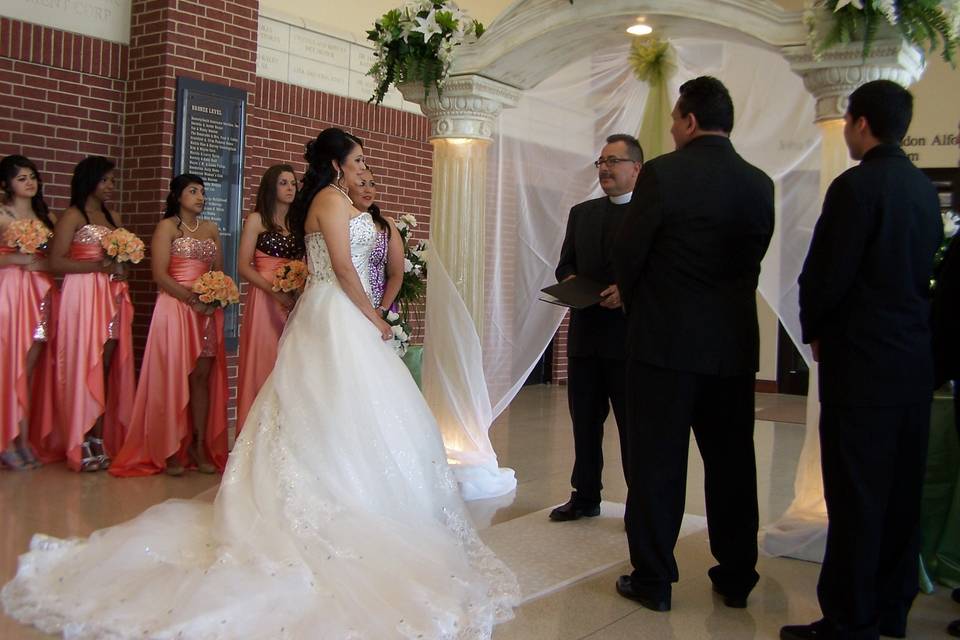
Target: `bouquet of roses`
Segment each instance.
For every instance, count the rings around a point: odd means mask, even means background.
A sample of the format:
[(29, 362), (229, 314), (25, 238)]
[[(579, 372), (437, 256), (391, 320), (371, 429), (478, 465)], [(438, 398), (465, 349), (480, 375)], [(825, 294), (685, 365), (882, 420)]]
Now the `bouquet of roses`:
[(52, 233), (41, 221), (34, 219), (15, 220), (5, 228), (3, 239), (8, 247), (15, 248), (22, 254), (34, 254), (46, 245)]
[(305, 285), (309, 272), (306, 264), (300, 260), (291, 260), (291, 261), (279, 267), (274, 271), (272, 283), (272, 290), (276, 292), (291, 293), (298, 293), (302, 291)]
[(399, 314), (391, 310), (387, 310), (384, 315), (384, 319), (391, 327), (394, 337), (389, 342), (399, 356), (405, 355), (409, 346), (412, 330), (408, 323), (403, 320)]
[(239, 302), (239, 291), (234, 280), (221, 271), (209, 271), (200, 276), (193, 286), (192, 291), (197, 294), (200, 301), (205, 304), (225, 307), (230, 304), (235, 304)]
[(145, 246), (142, 240), (133, 233), (122, 228), (118, 228), (105, 235), (101, 241), (101, 245), (108, 257), (119, 263), (126, 262), (137, 264), (145, 257)]

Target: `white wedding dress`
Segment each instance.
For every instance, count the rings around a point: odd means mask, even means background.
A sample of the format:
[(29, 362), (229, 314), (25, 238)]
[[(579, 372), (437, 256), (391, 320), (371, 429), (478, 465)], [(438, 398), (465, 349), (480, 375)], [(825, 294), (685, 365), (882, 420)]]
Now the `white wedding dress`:
[[(405, 366), (338, 285), (321, 233), (305, 237), (311, 277), (285, 329), (274, 371), (261, 390), (232, 453), (215, 502), (171, 500), (151, 508), (129, 522), (93, 533), (89, 539), (63, 540), (36, 534), (13, 579), (2, 590), (3, 607), (11, 617), (70, 639), (297, 640), (477, 639), (490, 637), (493, 625), (510, 617), (520, 595), (515, 577), (480, 540), (466, 513), (434, 419)], [(367, 290), (366, 264), (377, 230), (366, 212), (350, 221), (351, 254)]]

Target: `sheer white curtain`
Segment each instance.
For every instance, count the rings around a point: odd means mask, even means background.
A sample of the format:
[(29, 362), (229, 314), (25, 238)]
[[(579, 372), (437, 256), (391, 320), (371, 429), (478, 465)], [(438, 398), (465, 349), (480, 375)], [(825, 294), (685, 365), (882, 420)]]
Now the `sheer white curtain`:
[[(473, 372), (471, 380), (485, 380), (486, 395), (471, 383), (472, 397), (458, 391), (457, 428), (468, 433), (445, 435), (453, 459), (460, 458), (487, 469), (495, 486), (501, 478), (486, 432), (490, 424), (511, 402), (553, 337), (563, 317), (563, 309), (537, 301), (539, 289), (552, 283), (569, 210), (577, 202), (602, 195), (592, 162), (611, 133), (637, 133), (649, 90), (634, 78), (627, 65), (627, 42), (572, 64), (524, 94), (516, 108), (503, 111), (495, 140), (489, 151), (486, 244), (486, 310), (481, 355), (456, 364)], [(813, 99), (779, 53), (744, 44), (685, 38), (671, 41), (677, 52), (678, 70), (669, 84), (673, 101), (683, 81), (708, 73), (721, 79), (730, 89), (737, 115), (732, 140), (742, 156), (770, 174), (777, 184), (778, 211), (777, 230), (763, 267), (759, 289), (796, 341), (799, 336), (796, 281), (819, 208), (818, 183), (819, 132), (813, 124)], [(432, 358), (428, 341), (424, 366), (425, 387), (453, 389), (451, 369)], [(438, 397), (430, 404), (446, 402)], [(433, 348), (452, 348), (438, 343)]]

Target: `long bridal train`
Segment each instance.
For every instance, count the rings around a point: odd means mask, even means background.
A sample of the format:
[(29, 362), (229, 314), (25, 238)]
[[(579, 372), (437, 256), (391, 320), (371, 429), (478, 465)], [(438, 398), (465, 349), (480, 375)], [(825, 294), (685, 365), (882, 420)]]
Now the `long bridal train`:
[[(21, 560), (17, 577), (2, 590), (3, 605), (11, 616), (72, 639), (124, 640), (133, 638), (246, 639), (318, 638), (383, 640), (388, 638), (487, 639), (495, 622), (508, 618), (520, 595), (515, 577), (480, 541), (464, 509), (432, 415), (406, 368), (335, 282), (322, 236), (308, 233), (307, 248), (312, 276), (280, 343), (277, 365), (258, 397), (236, 445), (215, 502), (172, 500), (156, 506), (129, 522), (94, 533), (89, 539), (59, 540), (38, 534)], [(354, 264), (365, 264), (374, 231), (369, 214), (360, 214), (349, 225)]]

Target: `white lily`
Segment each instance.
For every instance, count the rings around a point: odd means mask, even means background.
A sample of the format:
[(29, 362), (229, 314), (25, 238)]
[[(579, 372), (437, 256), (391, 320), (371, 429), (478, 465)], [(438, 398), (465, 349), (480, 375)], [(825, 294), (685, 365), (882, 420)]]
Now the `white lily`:
[(958, 231), (958, 218), (957, 214), (951, 211), (948, 211), (942, 214), (944, 229), (944, 236), (947, 238), (952, 238)]
[(861, 0), (838, 0), (837, 4), (834, 10), (836, 12), (848, 5), (852, 5), (859, 10), (863, 10), (863, 5)]
[(416, 30), (415, 27), (415, 23), (411, 20), (403, 20), (400, 25), (401, 29), (400, 38), (406, 43), (408, 43), (408, 39), (411, 33)]
[(404, 258), (404, 273), (408, 273), (413, 270), (413, 265), (411, 261), (407, 258)]
[(399, 314), (391, 310), (387, 314), (385, 320), (389, 323), (393, 323), (399, 320), (400, 317)]
[(436, 11), (432, 9), (426, 18), (418, 16), (416, 18), (417, 26), (413, 27), (412, 31), (422, 33), (424, 41), (428, 42), (433, 35), (442, 33), (442, 29), (436, 20)]
[(889, 24), (893, 25), (897, 25), (898, 17), (894, 0), (875, 0), (877, 9), (882, 13), (883, 13)]

